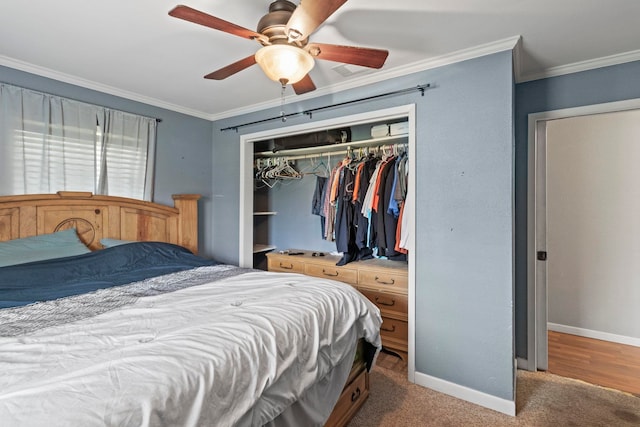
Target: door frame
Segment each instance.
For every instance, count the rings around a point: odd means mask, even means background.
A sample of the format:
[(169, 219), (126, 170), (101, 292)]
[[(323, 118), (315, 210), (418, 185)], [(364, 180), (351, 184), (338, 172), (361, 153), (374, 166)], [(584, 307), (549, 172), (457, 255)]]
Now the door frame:
[(527, 215), (527, 352), (526, 369), (532, 371), (548, 369), (547, 322), (547, 281), (546, 262), (537, 260), (537, 251), (546, 251), (546, 123), (551, 120), (631, 110), (640, 109), (640, 99), (627, 100), (533, 113), (528, 115), (528, 142)]
[[(334, 118), (321, 121), (283, 127), (249, 134), (240, 135), (240, 150), (239, 229), (239, 266), (253, 268), (253, 200), (254, 192), (253, 181), (254, 143), (258, 141), (291, 136), (334, 128), (352, 126), (401, 118), (406, 118), (408, 123), (408, 151), (409, 159), (416, 159), (416, 104), (405, 105)], [(415, 242), (411, 239), (408, 250), (408, 376), (409, 382), (415, 382), (415, 264), (416, 266)], [(414, 199), (416, 195), (416, 161), (410, 161), (408, 175), (408, 191)], [(410, 215), (409, 220), (410, 229), (415, 230), (415, 215)]]

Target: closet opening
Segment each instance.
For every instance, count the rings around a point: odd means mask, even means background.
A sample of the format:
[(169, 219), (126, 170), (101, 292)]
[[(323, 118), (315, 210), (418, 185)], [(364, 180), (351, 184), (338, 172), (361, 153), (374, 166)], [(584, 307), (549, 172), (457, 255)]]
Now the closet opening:
[[(415, 105), (409, 105), (255, 133), (241, 136), (240, 243), (240, 266), (281, 271), (293, 271), (320, 276), (325, 275), (352, 285), (381, 307), (383, 314), (383, 345), (401, 357), (407, 364), (409, 381), (414, 381), (414, 353), (413, 348), (415, 275), (414, 270), (414, 244), (411, 238), (406, 241), (406, 253), (378, 245), (370, 253), (348, 250), (339, 251), (336, 241), (326, 238), (328, 222), (313, 211), (314, 193), (321, 180), (328, 181), (337, 164), (346, 159), (353, 159), (355, 165), (369, 158), (407, 158), (406, 197), (415, 197), (415, 182), (414, 163), (410, 160), (415, 157)], [(415, 230), (414, 214), (406, 219), (408, 230)]]
[(307, 251), (341, 257), (336, 265), (345, 265), (353, 261), (377, 258), (407, 262), (406, 241), (409, 233), (401, 227), (407, 222), (401, 209), (406, 198), (408, 150), (406, 117), (393, 120), (337, 128), (286, 137), (255, 141), (254, 147), (254, 268), (267, 269), (266, 257), (273, 250), (296, 252)]

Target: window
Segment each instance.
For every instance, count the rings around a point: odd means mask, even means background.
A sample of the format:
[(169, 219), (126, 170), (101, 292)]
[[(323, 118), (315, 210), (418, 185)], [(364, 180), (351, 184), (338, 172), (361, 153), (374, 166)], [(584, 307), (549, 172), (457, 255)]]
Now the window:
[(148, 200), (152, 200), (156, 120), (7, 85), (0, 84), (0, 192), (4, 194), (23, 194), (52, 193), (58, 191), (82, 191)]

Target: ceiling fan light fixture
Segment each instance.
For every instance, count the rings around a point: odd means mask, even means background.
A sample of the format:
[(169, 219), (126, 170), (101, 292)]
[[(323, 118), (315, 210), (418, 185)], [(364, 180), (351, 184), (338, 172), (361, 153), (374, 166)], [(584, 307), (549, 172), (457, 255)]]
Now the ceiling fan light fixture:
[(285, 44), (276, 44), (262, 47), (255, 53), (255, 59), (263, 71), (270, 79), (283, 84), (295, 84), (304, 78), (314, 66), (315, 62), (312, 56), (306, 51), (297, 47)]

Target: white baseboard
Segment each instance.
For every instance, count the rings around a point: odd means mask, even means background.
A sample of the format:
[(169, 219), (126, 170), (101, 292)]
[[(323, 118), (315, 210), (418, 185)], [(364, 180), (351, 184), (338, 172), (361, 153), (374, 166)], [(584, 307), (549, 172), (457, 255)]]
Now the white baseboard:
[(528, 370), (529, 370), (529, 364), (528, 359), (519, 357), (516, 359), (516, 363), (517, 369)]
[(604, 332), (569, 326), (549, 322), (547, 325), (548, 330), (557, 332), (570, 334), (590, 338), (638, 347), (640, 347), (640, 338), (631, 337)]
[(424, 374), (419, 372), (415, 372), (415, 383), (421, 386), (429, 388), (472, 403), (512, 416), (516, 416), (516, 410), (515, 401), (507, 400), (463, 386)]

